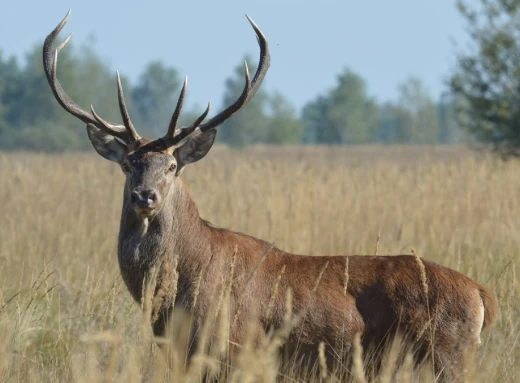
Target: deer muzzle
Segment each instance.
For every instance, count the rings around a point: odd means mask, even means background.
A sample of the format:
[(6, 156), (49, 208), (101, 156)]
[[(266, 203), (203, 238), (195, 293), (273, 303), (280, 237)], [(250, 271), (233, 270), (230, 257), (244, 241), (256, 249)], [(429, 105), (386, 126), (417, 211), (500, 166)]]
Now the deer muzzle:
[(133, 189), (131, 196), (131, 200), (132, 206), (136, 212), (140, 215), (145, 216), (150, 216), (157, 209), (159, 200), (159, 196), (157, 192), (153, 189)]

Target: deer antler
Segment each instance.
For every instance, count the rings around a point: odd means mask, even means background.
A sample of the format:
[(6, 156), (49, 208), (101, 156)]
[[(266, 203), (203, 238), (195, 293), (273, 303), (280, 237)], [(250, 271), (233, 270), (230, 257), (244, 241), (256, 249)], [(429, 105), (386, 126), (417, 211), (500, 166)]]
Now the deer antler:
[(117, 81), (119, 105), (124, 124), (125, 125), (115, 124), (104, 120), (96, 113), (91, 105), (92, 114), (84, 110), (75, 103), (74, 103), (63, 89), (57, 78), (57, 68), (58, 54), (70, 40), (73, 34), (69, 35), (53, 52), (52, 47), (58, 35), (67, 22), (71, 13), (70, 9), (66, 16), (46, 38), (43, 47), (43, 63), (44, 69), (48, 82), (55, 97), (59, 104), (68, 112), (87, 124), (92, 124), (107, 133), (121, 139), (128, 144), (137, 141), (140, 137), (133, 125), (130, 119), (125, 102), (119, 73), (117, 73)]
[[(52, 91), (59, 104), (68, 112), (87, 124), (92, 124), (107, 133), (121, 139), (128, 144), (137, 141), (140, 137), (132, 123), (125, 102), (119, 72), (117, 72), (117, 83), (119, 106), (124, 125), (109, 122), (100, 117), (91, 105), (91, 113), (84, 110), (71, 100), (57, 79), (57, 68), (58, 54), (69, 41), (72, 35), (69, 35), (53, 52), (52, 47), (58, 35), (68, 21), (71, 11), (69, 10), (66, 16), (46, 38), (43, 47), (43, 64), (46, 76)], [(161, 140), (169, 147), (180, 146), (193, 136), (217, 127), (242, 108), (257, 92), (266, 74), (270, 64), (270, 57), (267, 40), (262, 32), (250, 17), (245, 15), (255, 31), (260, 50), (260, 56), (258, 68), (252, 81), (250, 79), (247, 63), (245, 61), (245, 85), (241, 94), (235, 102), (205, 123), (201, 123), (209, 113), (210, 103), (206, 109), (190, 126), (177, 129), (178, 120), (183, 106), (187, 84), (187, 78), (183, 86), (166, 134)]]
[(185, 81), (182, 89), (166, 135), (163, 138), (169, 147), (176, 146), (182, 146), (189, 138), (219, 126), (244, 106), (257, 92), (267, 72), (270, 65), (270, 55), (267, 40), (263, 33), (253, 20), (246, 14), (248, 20), (255, 31), (258, 43), (260, 47), (260, 57), (258, 67), (252, 82), (250, 79), (247, 62), (244, 62), (245, 72), (245, 85), (241, 94), (235, 102), (222, 111), (205, 123), (202, 122), (209, 111), (209, 104), (205, 112), (191, 125), (180, 129), (175, 129), (182, 107), (186, 90), (187, 80)]

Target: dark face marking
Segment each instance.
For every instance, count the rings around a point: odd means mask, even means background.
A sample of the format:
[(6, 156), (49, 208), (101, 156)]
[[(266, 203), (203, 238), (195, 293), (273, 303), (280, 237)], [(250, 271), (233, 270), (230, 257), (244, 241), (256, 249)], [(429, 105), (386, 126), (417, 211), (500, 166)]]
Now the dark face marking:
[(145, 217), (151, 217), (159, 212), (170, 189), (176, 178), (177, 162), (174, 156), (170, 154), (162, 152), (156, 152), (140, 149), (137, 151), (127, 154), (121, 163), (121, 167), (127, 178), (126, 188), (125, 192), (131, 205), (138, 215)]
[(160, 211), (164, 203), (164, 199), (167, 195), (185, 166), (199, 160), (205, 156), (213, 144), (216, 136), (216, 130), (211, 130), (191, 137), (179, 147), (171, 147), (164, 137), (153, 141), (141, 136), (138, 140), (125, 145), (111, 135), (93, 125), (86, 125), (89, 137), (96, 151), (106, 159), (119, 163), (127, 178), (125, 193), (127, 199), (137, 214), (143, 217), (152, 217)]

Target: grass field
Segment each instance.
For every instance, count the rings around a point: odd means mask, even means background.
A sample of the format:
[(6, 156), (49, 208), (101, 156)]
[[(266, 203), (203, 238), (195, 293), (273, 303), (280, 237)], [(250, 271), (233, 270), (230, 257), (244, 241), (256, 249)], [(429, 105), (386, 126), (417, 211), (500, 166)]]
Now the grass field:
[[(214, 149), (205, 159), (185, 171), (183, 176), (203, 217), (214, 224), (255, 235), (291, 252), (310, 254), (409, 254), (412, 247), (423, 257), (463, 272), (492, 289), (499, 303), (500, 313), (494, 325), (483, 333), (483, 345), (470, 369), (469, 382), (520, 382), (520, 286), (515, 274), (520, 264), (520, 164), (514, 161), (502, 162), (486, 155), (473, 153), (461, 147), (270, 148), (256, 147), (237, 152), (218, 147)], [(110, 382), (166, 381), (174, 378), (165, 369), (147, 327), (143, 331), (141, 308), (133, 302), (119, 275), (116, 246), (122, 196), (123, 176), (118, 166), (94, 154), (47, 155), (12, 153), (0, 155), (0, 196), (2, 214), (0, 236), (0, 380), (11, 382)], [(272, 381), (277, 376), (276, 365), (263, 350), (248, 350), (249, 356), (243, 358), (244, 370), (231, 371), (230, 381)], [(278, 375), (280, 381), (298, 381), (288, 372)], [(358, 368), (352, 375), (353, 381), (362, 382), (364, 378)], [(404, 372), (400, 381), (420, 381)], [(198, 380), (196, 374), (182, 377), (185, 381)], [(332, 373), (322, 381), (336, 381)]]

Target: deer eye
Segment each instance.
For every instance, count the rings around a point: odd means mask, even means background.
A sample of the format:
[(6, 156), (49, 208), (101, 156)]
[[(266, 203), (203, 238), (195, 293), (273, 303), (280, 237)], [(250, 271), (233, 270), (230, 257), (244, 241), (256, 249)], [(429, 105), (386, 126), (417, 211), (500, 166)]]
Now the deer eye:
[(176, 169), (176, 165), (177, 164), (173, 163), (169, 166), (168, 170), (171, 172), (174, 172)]
[(132, 170), (131, 169), (129, 165), (125, 163), (121, 165), (121, 167), (123, 171), (123, 172), (128, 173)]

